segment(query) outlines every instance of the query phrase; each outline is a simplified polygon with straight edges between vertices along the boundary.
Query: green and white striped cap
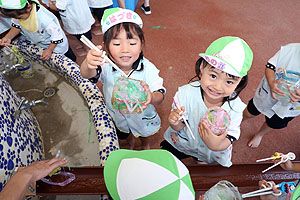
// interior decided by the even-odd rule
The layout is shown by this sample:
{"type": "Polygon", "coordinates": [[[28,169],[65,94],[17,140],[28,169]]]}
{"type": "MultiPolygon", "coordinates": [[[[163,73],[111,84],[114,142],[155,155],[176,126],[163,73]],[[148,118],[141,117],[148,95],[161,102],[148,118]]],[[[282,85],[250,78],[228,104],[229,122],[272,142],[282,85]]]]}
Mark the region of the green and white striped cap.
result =
{"type": "Polygon", "coordinates": [[[142,28],[143,24],[141,17],[136,13],[132,11],[127,9],[117,8],[111,8],[105,10],[103,16],[101,20],[102,30],[103,35],[108,29],[115,25],[125,22],[129,22],[134,23],[138,25],[142,28]]]}
{"type": "MultiPolygon", "coordinates": [[[[22,9],[24,8],[27,2],[27,0],[0,0],[0,6],[1,8],[10,9],[18,9],[16,10],[22,9]]],[[[31,0],[33,1],[38,4],[39,4],[39,1],[37,0],[31,0]]]]}
{"type": "Polygon", "coordinates": [[[109,155],[104,167],[104,178],[107,189],[114,200],[130,200],[137,199],[142,200],[153,199],[160,200],[158,199],[166,200],[195,200],[195,194],[188,170],[182,162],[166,150],[158,149],[137,151],[121,149],[113,152],[109,155]]]}
{"type": "Polygon", "coordinates": [[[242,77],[246,75],[252,64],[253,58],[253,53],[251,49],[246,42],[242,39],[238,37],[226,36],[227,37],[222,37],[218,39],[211,43],[209,47],[207,48],[205,53],[198,54],[207,61],[211,65],[222,71],[227,73],[238,77],[242,77]]]}

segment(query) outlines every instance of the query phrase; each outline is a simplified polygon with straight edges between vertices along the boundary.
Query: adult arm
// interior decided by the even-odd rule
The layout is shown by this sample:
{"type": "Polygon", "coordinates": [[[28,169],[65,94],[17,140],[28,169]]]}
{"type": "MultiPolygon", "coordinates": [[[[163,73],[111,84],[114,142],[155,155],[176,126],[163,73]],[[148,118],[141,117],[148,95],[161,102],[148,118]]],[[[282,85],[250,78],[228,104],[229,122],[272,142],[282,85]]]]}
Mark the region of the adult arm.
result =
{"type": "Polygon", "coordinates": [[[24,196],[26,191],[29,186],[29,185],[46,176],[50,173],[55,169],[66,164],[67,164],[68,161],[60,159],[54,158],[50,160],[40,161],[35,162],[28,166],[23,169],[20,170],[14,175],[12,177],[1,192],[0,195],[0,199],[3,200],[19,200],[23,199],[24,196]]]}

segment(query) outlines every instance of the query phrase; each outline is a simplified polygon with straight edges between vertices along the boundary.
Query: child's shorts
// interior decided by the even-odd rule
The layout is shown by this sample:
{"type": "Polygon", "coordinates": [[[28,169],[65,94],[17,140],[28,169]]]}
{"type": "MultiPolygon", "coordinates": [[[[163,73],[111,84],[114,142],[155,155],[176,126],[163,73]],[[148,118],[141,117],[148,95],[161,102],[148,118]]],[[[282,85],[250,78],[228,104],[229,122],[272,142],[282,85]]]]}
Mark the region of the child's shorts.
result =
{"type": "MultiPolygon", "coordinates": [[[[266,122],[269,127],[273,129],[281,129],[287,127],[288,123],[293,119],[295,118],[293,117],[286,117],[282,119],[278,115],[274,114],[271,118],[269,118],[266,116],[265,115],[266,122]]],[[[260,114],[262,114],[257,109],[253,102],[253,99],[251,99],[248,104],[247,107],[248,112],[253,115],[256,116],[260,114]]]]}
{"type": "Polygon", "coordinates": [[[180,160],[182,160],[182,159],[191,157],[198,161],[199,160],[195,157],[191,156],[179,151],[171,145],[168,141],[165,140],[160,143],[161,149],[163,149],[169,151],[171,153],[180,160]]]}

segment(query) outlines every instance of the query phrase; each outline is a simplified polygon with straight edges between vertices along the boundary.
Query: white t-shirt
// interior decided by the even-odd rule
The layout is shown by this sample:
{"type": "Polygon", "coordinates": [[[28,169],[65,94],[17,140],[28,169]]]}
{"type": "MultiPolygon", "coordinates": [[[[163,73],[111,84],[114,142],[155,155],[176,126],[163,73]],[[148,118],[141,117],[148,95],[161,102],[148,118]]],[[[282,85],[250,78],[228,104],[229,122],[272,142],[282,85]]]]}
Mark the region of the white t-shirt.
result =
{"type": "Polygon", "coordinates": [[[107,7],[113,4],[113,1],[111,0],[88,0],[89,7],[94,8],[100,8],[107,7]]]}
{"type": "Polygon", "coordinates": [[[64,30],[70,34],[76,35],[80,34],[84,34],[90,30],[92,25],[94,24],[95,20],[92,15],[87,0],[56,0],[56,6],[59,10],[60,15],[63,23],[64,30]]]}
{"type": "MultiPolygon", "coordinates": [[[[232,144],[226,149],[222,151],[213,151],[208,148],[201,138],[198,132],[198,127],[199,123],[204,116],[207,108],[203,100],[201,91],[200,87],[195,87],[200,85],[199,81],[195,82],[179,87],[176,96],[181,106],[185,107],[184,115],[187,120],[194,135],[196,139],[193,139],[191,135],[186,126],[180,131],[176,131],[169,127],[164,134],[164,137],[173,147],[186,154],[197,158],[200,161],[213,164],[214,163],[218,163],[225,167],[230,167],[232,164],[231,160],[232,154],[232,144]]],[[[230,105],[227,101],[220,107],[227,111],[230,116],[231,120],[230,124],[227,130],[227,134],[237,139],[239,138],[240,134],[240,125],[242,120],[243,112],[246,106],[238,96],[235,100],[230,101],[230,105]]],[[[173,109],[175,108],[173,104],[173,109]]]]}
{"type": "MultiPolygon", "coordinates": [[[[269,85],[265,76],[261,81],[255,93],[253,100],[254,104],[259,111],[270,119],[276,113],[280,118],[289,117],[297,117],[300,113],[300,102],[293,103],[295,104],[288,103],[288,105],[284,105],[279,101],[272,98],[269,85]]],[[[300,43],[292,43],[281,47],[281,49],[271,58],[270,58],[268,62],[276,67],[276,73],[278,74],[283,69],[295,71],[300,73],[300,43]]]]}

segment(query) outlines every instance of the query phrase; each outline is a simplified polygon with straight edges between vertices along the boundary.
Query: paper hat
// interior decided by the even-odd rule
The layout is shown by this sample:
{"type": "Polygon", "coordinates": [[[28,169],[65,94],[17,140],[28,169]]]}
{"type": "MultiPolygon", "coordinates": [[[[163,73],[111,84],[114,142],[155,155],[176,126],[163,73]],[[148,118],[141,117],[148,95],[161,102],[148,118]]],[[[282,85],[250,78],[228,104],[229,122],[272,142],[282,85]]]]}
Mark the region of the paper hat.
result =
{"type": "Polygon", "coordinates": [[[111,8],[105,10],[103,16],[101,20],[102,30],[103,34],[110,28],[115,25],[125,22],[129,22],[134,23],[138,25],[142,28],[143,24],[142,20],[138,14],[132,11],[127,9],[117,8],[111,8]]]}
{"type": "Polygon", "coordinates": [[[137,151],[121,149],[113,152],[109,155],[104,167],[104,178],[107,189],[114,200],[131,200],[135,199],[144,200],[150,199],[187,200],[195,200],[195,193],[192,184],[188,169],[185,166],[182,162],[166,150],[158,149],[137,151]]]}
{"type": "Polygon", "coordinates": [[[222,71],[227,73],[238,77],[242,77],[246,75],[252,64],[253,54],[251,49],[245,41],[237,37],[228,36],[217,39],[212,44],[207,48],[205,53],[198,54],[207,61],[211,65],[222,71]]]}
{"type": "MultiPolygon", "coordinates": [[[[26,6],[27,0],[0,0],[0,6],[1,8],[10,9],[22,9],[26,6]]],[[[31,1],[35,1],[34,2],[39,4],[38,0],[33,0],[31,1]]]]}

